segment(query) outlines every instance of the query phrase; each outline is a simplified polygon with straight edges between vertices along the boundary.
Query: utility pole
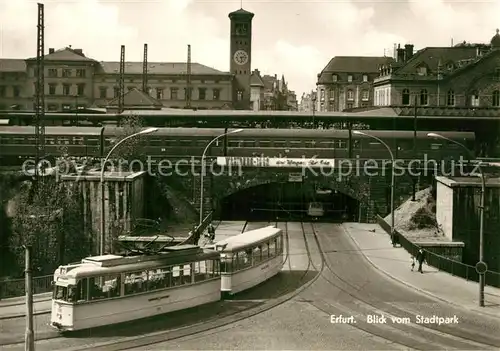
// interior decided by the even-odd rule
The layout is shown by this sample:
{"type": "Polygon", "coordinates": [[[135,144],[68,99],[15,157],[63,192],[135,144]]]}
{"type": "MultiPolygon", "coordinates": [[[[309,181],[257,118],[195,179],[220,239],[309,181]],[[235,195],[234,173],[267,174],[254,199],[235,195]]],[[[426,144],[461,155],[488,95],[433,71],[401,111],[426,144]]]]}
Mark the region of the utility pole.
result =
{"type": "Polygon", "coordinates": [[[44,5],[38,2],[38,14],[37,37],[36,73],[35,94],[35,131],[36,149],[35,172],[35,180],[39,181],[39,166],[40,160],[44,158],[45,154],[45,135],[44,114],[45,110],[44,91],[44,5]]]}
{"type": "Polygon", "coordinates": [[[187,69],[186,90],[185,97],[186,101],[186,109],[190,109],[191,107],[191,45],[188,45],[187,58],[187,69]]]}
{"type": "MultiPolygon", "coordinates": [[[[414,116],[413,121],[414,119],[413,127],[414,131],[413,140],[413,153],[414,157],[417,157],[417,105],[417,99],[418,95],[416,93],[414,100],[414,116]]],[[[415,175],[412,175],[412,200],[410,201],[416,201],[416,184],[417,180],[415,175]]]]}
{"type": "Polygon", "coordinates": [[[148,48],[148,44],[146,43],[144,44],[143,63],[142,83],[142,88],[143,92],[149,95],[148,86],[148,66],[147,68],[148,62],[147,54],[148,48]]]}
{"type": "Polygon", "coordinates": [[[34,343],[33,322],[33,294],[32,287],[31,250],[33,249],[28,245],[24,246],[25,250],[25,283],[26,305],[26,320],[25,343],[25,351],[35,351],[34,343]]]}
{"type": "Polygon", "coordinates": [[[125,63],[125,46],[121,45],[120,63],[119,72],[119,87],[118,108],[118,113],[122,113],[124,109],[124,85],[125,63]]]}

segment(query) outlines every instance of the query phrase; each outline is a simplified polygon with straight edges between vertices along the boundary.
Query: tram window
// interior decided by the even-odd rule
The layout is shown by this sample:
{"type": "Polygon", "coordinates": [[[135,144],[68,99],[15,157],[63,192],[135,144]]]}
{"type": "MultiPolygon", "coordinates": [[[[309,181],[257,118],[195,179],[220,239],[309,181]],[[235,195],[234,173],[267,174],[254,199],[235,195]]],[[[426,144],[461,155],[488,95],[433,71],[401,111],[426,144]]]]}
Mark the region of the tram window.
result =
{"type": "Polygon", "coordinates": [[[255,143],[256,145],[255,141],[251,140],[246,140],[241,143],[243,143],[243,147],[255,147],[255,143]]]}
{"type": "Polygon", "coordinates": [[[162,140],[159,138],[151,138],[149,141],[149,145],[152,146],[162,146],[163,144],[162,140]]]}
{"type": "Polygon", "coordinates": [[[23,137],[14,137],[13,139],[13,143],[16,144],[24,144],[24,143],[26,139],[23,137]]]}
{"type": "Polygon", "coordinates": [[[353,143],[353,148],[356,149],[361,149],[361,144],[359,140],[354,140],[353,143]]]}
{"type": "Polygon", "coordinates": [[[265,148],[269,148],[270,146],[271,148],[270,141],[259,141],[258,143],[258,147],[265,148]]]}
{"type": "Polygon", "coordinates": [[[441,148],[442,144],[440,144],[432,143],[431,146],[431,150],[439,150],[441,148]]]}
{"type": "Polygon", "coordinates": [[[198,282],[206,280],[210,278],[210,276],[208,272],[207,271],[207,266],[205,261],[201,261],[199,262],[195,262],[194,265],[194,282],[198,282]]]}
{"type": "Polygon", "coordinates": [[[177,286],[182,284],[182,275],[180,266],[173,266],[172,269],[172,286],[177,286]]]}
{"type": "Polygon", "coordinates": [[[304,147],[309,148],[315,148],[315,142],[313,141],[304,141],[304,147]]]}
{"type": "Polygon", "coordinates": [[[112,276],[96,277],[88,278],[89,282],[89,300],[108,298],[120,296],[120,276],[112,276]]]}
{"type": "Polygon", "coordinates": [[[274,146],[275,147],[286,147],[286,141],[275,141],[273,142],[274,146]]]}
{"type": "Polygon", "coordinates": [[[9,144],[9,138],[4,137],[0,137],[0,144],[9,144]]]}
{"type": "Polygon", "coordinates": [[[231,273],[232,271],[232,258],[230,257],[222,257],[220,263],[220,272],[225,273],[231,273]]]}
{"type": "Polygon", "coordinates": [[[53,298],[56,300],[67,301],[68,295],[68,287],[63,286],[55,285],[55,289],[54,291],[53,298]]]}
{"type": "MultiPolygon", "coordinates": [[[[205,148],[210,142],[210,140],[197,140],[195,141],[196,145],[196,146],[205,148]]],[[[215,146],[217,145],[212,145],[215,146]]]]}
{"type": "Polygon", "coordinates": [[[183,266],[183,280],[184,284],[188,284],[192,283],[192,277],[191,270],[192,272],[191,264],[187,264],[183,266]]]}
{"type": "Polygon", "coordinates": [[[334,147],[333,142],[329,141],[322,141],[319,143],[319,147],[322,148],[330,149],[334,147]]]}
{"type": "Polygon", "coordinates": [[[261,247],[260,246],[253,248],[253,260],[254,264],[258,264],[262,259],[261,247]]]}
{"type": "Polygon", "coordinates": [[[233,272],[238,271],[240,267],[239,266],[238,257],[237,253],[233,253],[232,260],[232,268],[233,272]]]}
{"type": "Polygon", "coordinates": [[[169,267],[159,268],[153,271],[148,271],[148,290],[154,290],[166,288],[171,286],[171,271],[169,267]]]}
{"type": "Polygon", "coordinates": [[[346,149],[347,147],[347,142],[344,140],[335,140],[334,143],[334,148],[341,149],[346,149]]]}
{"type": "Polygon", "coordinates": [[[58,144],[63,145],[69,145],[70,141],[69,143],[69,138],[65,137],[59,137],[58,140],[58,144]]]}
{"type": "Polygon", "coordinates": [[[270,257],[274,257],[276,254],[277,253],[276,238],[272,240],[269,245],[269,255],[270,257]]]}
{"type": "Polygon", "coordinates": [[[242,269],[250,267],[252,263],[251,258],[251,251],[249,256],[248,253],[249,252],[243,251],[237,253],[238,259],[238,265],[239,269],[242,269]]]}
{"type": "Polygon", "coordinates": [[[126,273],[124,282],[125,288],[125,295],[129,295],[143,292],[147,291],[148,273],[147,271],[138,271],[136,272],[126,273]]]}
{"type": "Polygon", "coordinates": [[[73,140],[73,144],[76,145],[84,145],[84,138],[82,137],[74,137],[73,140]]]}
{"type": "Polygon", "coordinates": [[[99,139],[93,138],[89,138],[91,137],[87,138],[86,139],[85,144],[90,145],[98,145],[99,143],[99,139]]]}
{"type": "Polygon", "coordinates": [[[178,140],[178,145],[181,146],[185,146],[189,147],[194,145],[193,140],[180,140],[179,142],[178,140]]]}
{"type": "Polygon", "coordinates": [[[269,244],[267,243],[265,243],[261,245],[261,249],[262,255],[261,253],[262,260],[266,260],[268,258],[269,254],[269,244]]]}
{"type": "Polygon", "coordinates": [[[290,141],[289,143],[291,148],[301,148],[301,146],[302,142],[300,141],[290,141]]]}
{"type": "Polygon", "coordinates": [[[87,278],[77,280],[77,284],[75,288],[75,296],[74,301],[76,302],[80,302],[88,300],[88,282],[87,278]]]}

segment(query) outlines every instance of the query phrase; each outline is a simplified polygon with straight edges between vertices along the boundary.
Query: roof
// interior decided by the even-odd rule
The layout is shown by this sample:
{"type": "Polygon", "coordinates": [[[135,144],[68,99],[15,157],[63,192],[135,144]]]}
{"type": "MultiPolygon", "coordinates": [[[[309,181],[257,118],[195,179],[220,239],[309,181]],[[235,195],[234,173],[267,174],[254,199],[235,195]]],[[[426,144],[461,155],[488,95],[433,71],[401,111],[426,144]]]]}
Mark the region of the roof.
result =
{"type": "Polygon", "coordinates": [[[416,70],[420,65],[425,64],[431,72],[438,72],[438,66],[441,64],[444,73],[446,73],[446,66],[450,63],[454,64],[458,61],[463,60],[472,59],[477,57],[477,48],[474,46],[456,46],[454,47],[428,47],[418,51],[412,57],[412,58],[394,72],[396,74],[416,74],[416,70]]]}
{"type": "MultiPolygon", "coordinates": [[[[44,61],[73,61],[80,62],[84,61],[89,62],[97,62],[90,58],[86,57],[80,49],[75,49],[68,47],[66,47],[61,49],[57,50],[53,53],[44,55],[44,61]]],[[[30,58],[27,60],[36,60],[36,58],[30,58]]]]}
{"type": "MultiPolygon", "coordinates": [[[[155,75],[155,74],[172,75],[187,75],[187,62],[148,62],[148,74],[155,75]]],[[[191,63],[191,75],[223,75],[230,76],[231,73],[218,70],[198,63],[191,63]]],[[[119,74],[120,66],[120,62],[113,62],[101,61],[96,73],[99,74],[119,74]]],[[[143,74],[143,62],[125,62],[125,74],[143,74]]]]}
{"type": "Polygon", "coordinates": [[[273,226],[270,226],[262,228],[245,232],[241,234],[234,236],[228,238],[218,242],[215,245],[216,247],[221,246],[225,246],[222,252],[230,252],[239,250],[247,247],[252,246],[265,241],[272,237],[282,233],[282,230],[273,226]]]}
{"type": "MultiPolygon", "coordinates": [[[[452,188],[455,187],[481,187],[481,180],[479,176],[477,177],[472,176],[470,177],[454,177],[436,176],[435,179],[440,183],[452,188]]],[[[495,178],[487,177],[485,185],[488,187],[500,187],[500,178],[495,178]]]]}
{"type": "Polygon", "coordinates": [[[265,87],[264,83],[259,73],[255,71],[253,71],[250,78],[250,86],[254,86],[265,87]]]}
{"type": "Polygon", "coordinates": [[[21,59],[0,59],[0,72],[25,72],[26,70],[26,64],[25,60],[21,59]]]}
{"type": "Polygon", "coordinates": [[[394,62],[394,58],[390,57],[352,56],[337,56],[332,58],[319,75],[318,80],[318,84],[333,83],[332,76],[333,73],[378,73],[380,65],[394,62]]]}
{"type": "MultiPolygon", "coordinates": [[[[45,129],[46,136],[59,135],[64,135],[81,136],[85,135],[89,136],[91,135],[100,136],[101,131],[102,127],[77,127],[79,128],[71,127],[54,127],[46,126],[45,129]]],[[[35,135],[35,126],[0,126],[0,135],[31,135],[35,135]]]]}
{"type": "MultiPolygon", "coordinates": [[[[158,100],[148,95],[142,91],[136,88],[132,88],[132,89],[126,92],[123,97],[124,99],[124,106],[132,106],[149,107],[147,106],[154,107],[160,107],[164,105],[158,100]]],[[[118,98],[115,98],[109,102],[107,106],[118,106],[118,98]]]]}
{"type": "Polygon", "coordinates": [[[239,8],[241,9],[234,11],[228,14],[229,18],[236,17],[248,17],[253,18],[254,16],[254,14],[250,12],[243,9],[243,8],[239,8]]]}

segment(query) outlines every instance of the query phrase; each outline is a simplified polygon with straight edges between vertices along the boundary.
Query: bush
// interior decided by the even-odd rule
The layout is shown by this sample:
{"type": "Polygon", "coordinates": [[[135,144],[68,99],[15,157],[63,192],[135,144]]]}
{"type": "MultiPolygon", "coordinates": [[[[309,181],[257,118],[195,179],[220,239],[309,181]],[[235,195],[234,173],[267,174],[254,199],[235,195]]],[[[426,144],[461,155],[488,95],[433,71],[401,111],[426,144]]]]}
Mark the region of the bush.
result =
{"type": "Polygon", "coordinates": [[[437,223],[436,222],[435,215],[426,208],[419,208],[412,217],[410,223],[410,230],[421,229],[432,227],[436,227],[437,223]]]}

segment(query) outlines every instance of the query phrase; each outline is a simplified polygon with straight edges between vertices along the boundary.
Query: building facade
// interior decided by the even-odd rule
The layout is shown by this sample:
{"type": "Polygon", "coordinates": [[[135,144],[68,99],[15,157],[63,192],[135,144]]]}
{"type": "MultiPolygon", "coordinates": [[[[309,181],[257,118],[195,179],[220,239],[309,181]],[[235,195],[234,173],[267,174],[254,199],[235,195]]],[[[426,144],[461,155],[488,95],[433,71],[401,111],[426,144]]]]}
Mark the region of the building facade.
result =
{"type": "Polygon", "coordinates": [[[379,67],[385,64],[389,64],[395,60],[391,57],[370,57],[348,56],[339,56],[332,58],[329,62],[318,76],[317,83],[317,88],[316,111],[322,112],[327,111],[341,111],[361,107],[368,107],[373,106],[373,84],[375,79],[379,77],[379,67]]]}
{"type": "Polygon", "coordinates": [[[406,45],[405,49],[399,48],[396,61],[381,65],[379,69],[379,75],[374,82],[375,106],[406,106],[411,105],[435,107],[462,108],[500,108],[500,35],[498,31],[488,44],[469,44],[465,42],[452,47],[431,47],[425,48],[413,54],[409,49],[412,45],[406,45]]]}
{"type": "Polygon", "coordinates": [[[301,112],[313,112],[315,108],[316,94],[316,92],[312,91],[308,94],[304,93],[302,95],[298,110],[301,112]]]}
{"type": "Polygon", "coordinates": [[[251,73],[251,99],[253,108],[251,108],[256,111],[261,110],[298,111],[298,105],[296,95],[294,91],[288,89],[288,86],[283,75],[281,79],[278,79],[276,74],[273,76],[267,75],[261,76],[260,71],[256,69],[251,73]]]}

